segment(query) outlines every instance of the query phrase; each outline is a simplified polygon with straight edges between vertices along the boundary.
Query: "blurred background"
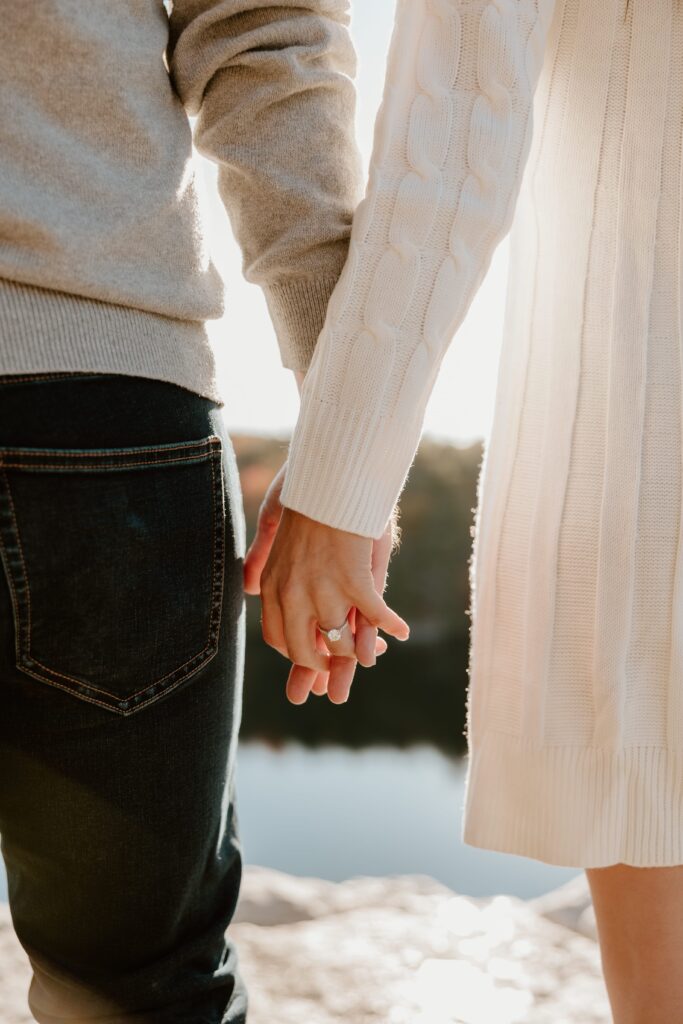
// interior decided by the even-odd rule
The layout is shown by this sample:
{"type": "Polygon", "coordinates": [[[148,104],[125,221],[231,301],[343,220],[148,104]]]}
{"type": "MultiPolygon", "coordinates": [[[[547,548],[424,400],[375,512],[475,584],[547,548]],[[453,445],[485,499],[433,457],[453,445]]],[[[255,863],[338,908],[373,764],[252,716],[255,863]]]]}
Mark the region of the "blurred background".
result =
{"type": "MultiPolygon", "coordinates": [[[[508,240],[497,248],[488,274],[448,352],[427,413],[425,433],[401,503],[402,548],[390,567],[387,600],[412,626],[408,645],[393,642],[374,670],[358,670],[350,701],[342,707],[312,696],[304,707],[290,706],[284,695],[288,664],[260,640],[258,599],[248,598],[248,641],[242,738],[238,766],[238,806],[246,862],[337,881],[358,875],[429,874],[461,893],[475,896],[506,892],[527,898],[547,891],[580,873],[529,859],[471,848],[460,841],[466,749],[464,735],[469,619],[468,573],[477,475],[492,416],[506,286],[508,240]]],[[[239,457],[249,533],[253,537],[257,509],[267,485],[286,456],[288,438],[297,416],[298,394],[292,373],[283,369],[262,293],[241,277],[241,257],[215,189],[215,167],[197,156],[207,230],[215,259],[227,283],[226,317],[210,325],[225,402],[225,418],[239,457]]],[[[352,30],[359,58],[357,130],[367,172],[376,110],[380,102],[395,0],[355,3],[352,30]]],[[[5,879],[0,873],[0,898],[6,898],[5,879]]]]}

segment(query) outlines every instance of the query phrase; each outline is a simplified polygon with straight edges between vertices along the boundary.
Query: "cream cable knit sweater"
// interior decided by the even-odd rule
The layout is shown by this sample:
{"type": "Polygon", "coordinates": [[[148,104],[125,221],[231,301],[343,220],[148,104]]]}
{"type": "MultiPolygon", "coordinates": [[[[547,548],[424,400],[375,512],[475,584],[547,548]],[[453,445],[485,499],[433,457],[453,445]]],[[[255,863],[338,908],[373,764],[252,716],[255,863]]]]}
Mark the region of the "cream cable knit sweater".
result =
{"type": "Polygon", "coordinates": [[[346,529],[377,537],[391,511],[419,437],[421,414],[445,347],[464,314],[496,242],[511,221],[510,268],[494,416],[481,469],[471,564],[471,639],[467,726],[469,753],[462,836],[468,844],[572,866],[683,865],[683,3],[666,0],[449,0],[405,0],[399,4],[369,194],[354,224],[350,257],[333,296],[307,381],[283,497],[292,507],[346,529]]]}
{"type": "Polygon", "coordinates": [[[531,100],[541,68],[554,0],[398,0],[395,25],[389,51],[385,91],[378,117],[367,192],[355,215],[347,263],[334,291],[303,389],[301,411],[292,441],[282,498],[284,505],[333,526],[375,538],[380,535],[403,486],[421,435],[424,411],[445,350],[464,317],[490,263],[494,249],[510,227],[532,135],[531,100]]]}

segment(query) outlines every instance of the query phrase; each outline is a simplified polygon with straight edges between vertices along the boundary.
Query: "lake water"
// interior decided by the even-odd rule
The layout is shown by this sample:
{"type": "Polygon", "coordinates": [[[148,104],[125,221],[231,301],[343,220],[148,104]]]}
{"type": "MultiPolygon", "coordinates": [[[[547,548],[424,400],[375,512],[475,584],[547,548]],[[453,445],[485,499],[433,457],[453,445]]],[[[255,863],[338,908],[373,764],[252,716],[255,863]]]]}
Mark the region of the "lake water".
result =
{"type": "MultiPolygon", "coordinates": [[[[554,867],[535,860],[471,847],[461,842],[460,833],[466,762],[447,758],[430,747],[418,747],[403,751],[391,748],[372,748],[357,752],[335,747],[311,750],[292,744],[276,751],[259,744],[247,743],[240,746],[238,762],[238,809],[245,861],[297,874],[340,880],[358,875],[429,874],[462,894],[481,895],[506,892],[525,898],[540,894],[579,874],[579,869],[554,867]]],[[[0,866],[0,898],[6,899],[6,880],[0,866]]]]}

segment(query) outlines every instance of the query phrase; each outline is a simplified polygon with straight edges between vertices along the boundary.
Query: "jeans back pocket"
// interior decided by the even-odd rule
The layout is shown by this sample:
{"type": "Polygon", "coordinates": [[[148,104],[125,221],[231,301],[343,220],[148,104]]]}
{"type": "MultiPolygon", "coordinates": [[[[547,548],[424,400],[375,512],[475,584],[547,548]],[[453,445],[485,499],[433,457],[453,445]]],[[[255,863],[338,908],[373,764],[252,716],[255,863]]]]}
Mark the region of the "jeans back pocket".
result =
{"type": "Polygon", "coordinates": [[[0,448],[0,552],[10,588],[15,619],[16,667],[30,676],[114,712],[127,716],[160,698],[196,672],[216,653],[220,630],[224,567],[225,502],[223,485],[221,437],[211,435],[200,439],[152,446],[91,449],[57,448],[0,448]]]}

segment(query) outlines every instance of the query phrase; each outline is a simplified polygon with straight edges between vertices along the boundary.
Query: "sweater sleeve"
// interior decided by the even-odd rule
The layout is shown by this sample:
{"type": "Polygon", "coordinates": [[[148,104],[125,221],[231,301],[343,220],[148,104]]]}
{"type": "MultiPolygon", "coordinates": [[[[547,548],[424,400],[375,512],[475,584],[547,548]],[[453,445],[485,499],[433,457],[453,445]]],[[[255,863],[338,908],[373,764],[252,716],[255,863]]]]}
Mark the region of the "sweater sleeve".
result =
{"type": "Polygon", "coordinates": [[[354,218],[348,259],[330,301],[326,317],[302,391],[302,404],[290,447],[282,504],[330,526],[371,537],[381,536],[407,478],[421,436],[425,408],[446,349],[467,312],[497,246],[510,227],[532,136],[533,97],[540,73],[555,0],[399,0],[388,57],[384,95],[377,118],[368,187],[354,218]]]}
{"type": "Polygon", "coordinates": [[[218,165],[218,189],[243,255],[244,277],[263,288],[279,344],[283,365],[294,370],[307,370],[329,301],[347,257],[353,212],[362,196],[362,163],[355,139],[355,89],[356,55],[349,32],[349,0],[174,0],[170,15],[166,59],[172,85],[188,113],[197,117],[193,137],[196,149],[218,165]]]}

